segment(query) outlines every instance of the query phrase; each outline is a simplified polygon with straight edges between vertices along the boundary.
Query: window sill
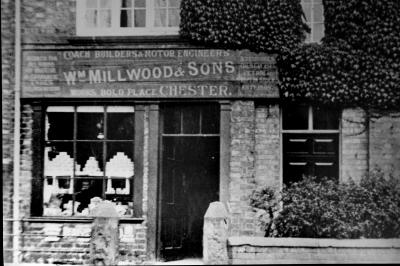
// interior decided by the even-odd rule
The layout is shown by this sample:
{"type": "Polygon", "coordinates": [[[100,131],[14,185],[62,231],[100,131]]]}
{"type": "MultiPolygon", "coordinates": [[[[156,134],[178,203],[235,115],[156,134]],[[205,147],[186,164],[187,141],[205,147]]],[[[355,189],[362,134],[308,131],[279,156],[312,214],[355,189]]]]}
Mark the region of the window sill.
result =
{"type": "Polygon", "coordinates": [[[163,36],[77,36],[71,37],[67,39],[70,44],[80,44],[78,45],[87,44],[97,44],[101,43],[114,44],[139,43],[137,44],[159,42],[164,44],[167,43],[174,43],[179,42],[184,43],[188,43],[188,40],[183,39],[178,35],[169,36],[165,35],[163,36]]]}
{"type": "MultiPolygon", "coordinates": [[[[45,217],[31,217],[23,219],[22,220],[23,222],[38,223],[92,223],[94,219],[94,217],[67,217],[51,216],[47,216],[45,217]]],[[[139,224],[143,222],[145,218],[135,218],[124,217],[120,218],[120,223],[128,223],[139,224]]]]}

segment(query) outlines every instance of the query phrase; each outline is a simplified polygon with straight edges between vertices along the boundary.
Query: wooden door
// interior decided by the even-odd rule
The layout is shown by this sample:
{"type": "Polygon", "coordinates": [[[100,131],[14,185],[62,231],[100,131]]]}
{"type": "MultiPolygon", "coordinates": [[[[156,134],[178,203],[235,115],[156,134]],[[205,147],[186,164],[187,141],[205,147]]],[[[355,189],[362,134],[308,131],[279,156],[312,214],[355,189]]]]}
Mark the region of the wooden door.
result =
{"type": "MultiPolygon", "coordinates": [[[[204,215],[210,202],[219,200],[219,131],[211,132],[204,131],[204,127],[200,126],[195,130],[189,129],[181,131],[184,127],[180,125],[175,133],[163,133],[161,143],[162,153],[160,206],[160,253],[162,258],[166,260],[179,259],[185,257],[202,257],[202,232],[204,215]]],[[[185,118],[180,116],[185,112],[196,112],[200,117],[199,122],[201,123],[201,109],[183,107],[178,107],[180,115],[176,117],[179,123],[185,123],[185,118]]],[[[173,123],[170,116],[167,120],[164,116],[164,123],[173,123]]],[[[190,122],[195,128],[197,123],[192,120],[190,122]]],[[[188,117],[197,117],[192,115],[188,117]]]]}

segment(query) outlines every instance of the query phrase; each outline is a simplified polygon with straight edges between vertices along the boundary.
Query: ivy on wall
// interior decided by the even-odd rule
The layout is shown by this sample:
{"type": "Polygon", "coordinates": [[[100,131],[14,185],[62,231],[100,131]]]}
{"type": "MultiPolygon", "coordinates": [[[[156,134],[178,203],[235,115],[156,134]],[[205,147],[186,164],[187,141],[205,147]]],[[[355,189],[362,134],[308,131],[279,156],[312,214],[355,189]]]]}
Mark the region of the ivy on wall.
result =
{"type": "Polygon", "coordinates": [[[347,106],[359,106],[367,108],[400,110],[400,1],[396,0],[379,1],[375,0],[324,0],[325,36],[321,45],[305,45],[281,55],[278,60],[281,82],[281,93],[285,98],[293,101],[308,100],[312,102],[336,104],[347,106]]]}
{"type": "Polygon", "coordinates": [[[323,0],[325,23],[325,37],[322,44],[299,45],[304,39],[307,26],[303,23],[300,0],[183,0],[181,6],[181,35],[197,43],[228,49],[249,49],[255,52],[279,52],[278,62],[281,97],[290,101],[307,101],[318,103],[400,110],[400,0],[323,0]]]}
{"type": "Polygon", "coordinates": [[[187,0],[183,0],[181,4],[181,19],[180,32],[181,36],[198,43],[231,49],[249,49],[256,52],[278,52],[296,47],[305,39],[305,31],[308,30],[308,26],[302,22],[302,12],[300,0],[187,0]]]}
{"type": "Polygon", "coordinates": [[[287,100],[292,101],[307,101],[315,103],[330,104],[345,106],[358,106],[367,108],[390,109],[400,109],[400,72],[398,63],[386,61],[385,59],[370,55],[362,51],[342,49],[337,46],[331,46],[314,44],[310,44],[281,55],[278,61],[279,69],[281,95],[287,100]]]}

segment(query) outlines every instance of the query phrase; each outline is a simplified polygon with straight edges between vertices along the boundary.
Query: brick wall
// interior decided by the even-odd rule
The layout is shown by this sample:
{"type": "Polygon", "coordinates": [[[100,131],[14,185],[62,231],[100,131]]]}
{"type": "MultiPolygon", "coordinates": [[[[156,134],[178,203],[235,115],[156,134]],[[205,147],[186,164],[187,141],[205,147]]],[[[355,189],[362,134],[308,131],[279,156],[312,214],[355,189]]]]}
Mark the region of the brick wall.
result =
{"type": "Polygon", "coordinates": [[[263,235],[259,221],[249,203],[249,197],[256,188],[261,186],[268,185],[280,188],[280,140],[279,117],[279,105],[263,106],[255,106],[254,101],[236,101],[232,103],[231,114],[231,154],[230,169],[229,192],[230,198],[229,205],[230,207],[229,212],[231,216],[230,235],[263,235]]]}
{"type": "Polygon", "coordinates": [[[242,238],[234,237],[228,238],[228,254],[230,264],[308,264],[312,264],[319,263],[323,264],[330,263],[334,264],[339,263],[400,263],[400,240],[396,239],[378,239],[348,240],[326,239],[288,238],[276,238],[246,237],[242,238]]]}
{"type": "Polygon", "coordinates": [[[42,44],[49,43],[66,43],[68,38],[75,35],[75,12],[76,8],[75,3],[76,0],[41,0],[39,1],[21,0],[22,12],[22,42],[27,44],[28,43],[42,44]]]}
{"type": "Polygon", "coordinates": [[[351,178],[355,181],[359,181],[361,177],[367,173],[368,169],[368,125],[365,112],[361,109],[344,109],[342,113],[341,146],[341,180],[345,181],[351,178]]]}
{"type": "MultiPolygon", "coordinates": [[[[370,169],[379,168],[386,174],[393,174],[396,178],[400,178],[400,113],[393,113],[395,112],[382,116],[378,116],[378,118],[372,118],[369,124],[369,159],[370,169]]],[[[373,117],[380,114],[372,113],[373,117]]]]}
{"type": "Polygon", "coordinates": [[[274,105],[270,106],[260,106],[256,108],[255,151],[255,179],[258,186],[269,186],[279,188],[281,184],[280,169],[281,148],[280,139],[280,116],[279,105],[274,105]]]}
{"type": "Polygon", "coordinates": [[[21,236],[21,256],[22,262],[31,263],[49,263],[72,264],[89,264],[90,240],[91,224],[83,224],[77,223],[71,224],[51,223],[47,223],[24,223],[23,228],[23,232],[21,236]]]}
{"type": "Polygon", "coordinates": [[[14,1],[8,0],[1,0],[1,50],[2,72],[2,186],[3,196],[2,200],[3,222],[3,256],[5,262],[11,262],[12,258],[12,252],[8,250],[12,247],[12,239],[10,235],[12,234],[12,222],[6,219],[12,219],[12,210],[13,206],[12,201],[12,187],[13,173],[12,169],[13,165],[13,135],[14,99],[14,24],[14,1]]]}
{"type": "Polygon", "coordinates": [[[146,259],[146,226],[142,224],[120,224],[120,235],[119,254],[119,258],[120,264],[125,265],[133,265],[139,263],[143,263],[146,259]]]}
{"type": "Polygon", "coordinates": [[[256,186],[255,179],[255,154],[254,150],[255,144],[255,106],[253,101],[233,101],[231,108],[231,144],[229,192],[230,197],[229,202],[229,212],[231,215],[230,235],[254,235],[255,231],[255,224],[254,213],[249,205],[249,196],[256,186]]]}

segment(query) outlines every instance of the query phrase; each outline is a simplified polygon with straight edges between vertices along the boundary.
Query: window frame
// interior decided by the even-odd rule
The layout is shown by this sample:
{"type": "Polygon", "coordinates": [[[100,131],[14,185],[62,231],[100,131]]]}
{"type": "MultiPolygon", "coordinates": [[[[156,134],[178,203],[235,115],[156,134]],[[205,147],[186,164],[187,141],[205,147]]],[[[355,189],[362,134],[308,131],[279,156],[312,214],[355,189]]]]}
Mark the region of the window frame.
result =
{"type": "Polygon", "coordinates": [[[341,116],[342,114],[341,109],[337,108],[338,114],[338,129],[315,129],[313,124],[314,120],[314,113],[313,109],[318,106],[306,105],[296,105],[299,106],[308,106],[308,129],[283,129],[283,115],[284,109],[291,106],[291,105],[284,106],[286,105],[280,107],[280,132],[281,154],[280,165],[281,181],[280,186],[283,187],[284,181],[284,166],[285,168],[284,162],[285,156],[284,137],[290,134],[295,135],[303,135],[308,137],[314,135],[317,137],[322,136],[335,135],[337,139],[337,150],[336,158],[337,164],[337,175],[336,179],[341,181],[341,164],[340,166],[341,158],[341,127],[342,129],[341,120],[341,116]]]}
{"type": "MultiPolygon", "coordinates": [[[[32,173],[32,183],[31,202],[40,202],[40,204],[31,204],[31,217],[43,219],[58,219],[65,220],[88,219],[94,218],[90,215],[44,215],[44,185],[46,181],[45,170],[45,148],[48,141],[46,134],[46,125],[47,107],[53,107],[66,106],[76,108],[79,106],[93,106],[102,108],[106,111],[106,106],[111,107],[116,106],[133,108],[134,122],[134,127],[132,143],[132,152],[134,167],[134,174],[131,178],[130,196],[133,203],[133,213],[119,217],[124,220],[136,219],[142,219],[143,197],[143,166],[144,124],[144,109],[142,105],[117,103],[78,103],[56,103],[52,103],[33,105],[33,124],[32,128],[34,133],[32,136],[32,160],[33,164],[32,173]]],[[[101,193],[105,194],[105,187],[101,193]]],[[[71,142],[77,141],[74,138],[71,142]]],[[[74,162],[77,162],[75,157],[74,162]]]]}
{"type": "Polygon", "coordinates": [[[301,4],[303,13],[304,14],[303,18],[303,22],[307,24],[310,28],[311,30],[310,34],[306,33],[306,38],[305,43],[321,43],[322,38],[325,36],[325,24],[324,10],[323,1],[321,0],[306,0],[310,2],[306,3],[305,4],[305,0],[301,0],[301,4]],[[314,8],[318,1],[318,5],[320,2],[322,6],[322,21],[315,21],[315,15],[314,8]],[[315,40],[315,30],[314,26],[317,24],[322,24],[323,28],[322,36],[320,40],[315,40]],[[310,21],[307,21],[305,12],[304,7],[304,5],[310,5],[311,7],[311,14],[310,21]]]}
{"type": "MultiPolygon", "coordinates": [[[[113,4],[111,14],[111,27],[105,28],[89,28],[85,26],[85,15],[86,7],[85,5],[87,0],[76,0],[76,32],[77,36],[154,36],[177,36],[179,33],[179,25],[175,27],[158,27],[147,25],[147,22],[151,22],[154,23],[155,11],[155,0],[146,0],[146,27],[122,27],[118,26],[121,12],[120,3],[121,0],[117,0],[119,3],[119,5],[113,4]]],[[[108,0],[111,1],[116,1],[114,0],[108,0]]],[[[181,9],[178,7],[179,11],[181,9]]]]}

